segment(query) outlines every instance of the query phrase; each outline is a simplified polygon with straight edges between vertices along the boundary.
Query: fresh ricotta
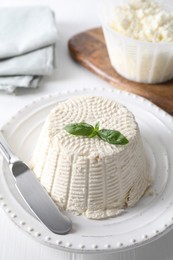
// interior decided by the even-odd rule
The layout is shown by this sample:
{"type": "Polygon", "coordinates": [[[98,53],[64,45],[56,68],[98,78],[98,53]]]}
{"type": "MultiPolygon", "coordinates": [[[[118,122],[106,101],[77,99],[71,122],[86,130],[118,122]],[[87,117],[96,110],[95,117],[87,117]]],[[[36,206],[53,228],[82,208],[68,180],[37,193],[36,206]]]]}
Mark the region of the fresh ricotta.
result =
{"type": "Polygon", "coordinates": [[[115,12],[112,20],[110,26],[117,32],[126,36],[139,40],[151,42],[173,42],[173,12],[169,12],[163,9],[160,4],[154,1],[144,0],[129,0],[128,4],[125,4],[115,8],[115,12]]]}
{"type": "Polygon", "coordinates": [[[32,160],[32,168],[42,184],[60,208],[72,212],[77,215],[81,214],[89,218],[100,219],[117,215],[123,211],[126,207],[135,205],[144,193],[150,184],[150,179],[148,167],[138,126],[131,112],[128,111],[126,107],[113,100],[106,99],[101,97],[90,96],[88,97],[75,97],[60,103],[51,111],[42,129],[32,160]],[[128,138],[129,142],[127,145],[112,145],[103,141],[97,137],[91,138],[71,135],[63,129],[68,123],[77,123],[84,122],[94,125],[99,121],[100,127],[114,130],[118,130],[128,138]]]}
{"type": "Polygon", "coordinates": [[[114,2],[115,6],[107,4],[110,8],[105,7],[106,13],[103,24],[103,29],[104,33],[109,56],[112,65],[119,74],[128,79],[133,81],[145,83],[161,83],[169,80],[173,78],[173,72],[172,68],[173,64],[173,53],[172,49],[173,35],[173,15],[171,3],[169,4],[165,1],[160,2],[147,0],[128,0],[126,1],[122,1],[120,6],[120,0],[118,3],[114,2]]]}

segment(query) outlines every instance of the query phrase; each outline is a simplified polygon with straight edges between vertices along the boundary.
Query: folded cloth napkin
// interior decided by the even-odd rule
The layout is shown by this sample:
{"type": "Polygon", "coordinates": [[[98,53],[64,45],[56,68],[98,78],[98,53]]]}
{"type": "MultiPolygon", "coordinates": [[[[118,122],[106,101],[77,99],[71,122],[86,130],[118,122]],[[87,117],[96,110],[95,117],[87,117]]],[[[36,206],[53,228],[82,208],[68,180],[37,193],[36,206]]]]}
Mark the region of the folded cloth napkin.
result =
{"type": "Polygon", "coordinates": [[[51,74],[55,65],[55,54],[54,50],[57,37],[57,33],[54,16],[53,12],[47,6],[39,6],[33,7],[24,7],[2,8],[0,10],[0,85],[0,89],[5,89],[10,92],[14,91],[16,87],[36,87],[39,83],[41,76],[51,74]]]}
{"type": "Polygon", "coordinates": [[[15,76],[11,77],[0,77],[0,90],[6,90],[6,92],[11,93],[15,92],[14,91],[17,87],[28,88],[35,88],[39,85],[41,78],[40,76],[15,76]]]}

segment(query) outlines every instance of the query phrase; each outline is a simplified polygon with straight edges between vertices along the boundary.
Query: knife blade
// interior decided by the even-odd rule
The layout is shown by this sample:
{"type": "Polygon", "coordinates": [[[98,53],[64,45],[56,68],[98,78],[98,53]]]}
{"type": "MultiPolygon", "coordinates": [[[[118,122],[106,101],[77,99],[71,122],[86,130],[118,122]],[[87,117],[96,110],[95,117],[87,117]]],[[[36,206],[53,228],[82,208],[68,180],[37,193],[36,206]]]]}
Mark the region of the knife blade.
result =
{"type": "Polygon", "coordinates": [[[42,223],[51,231],[56,234],[66,234],[70,231],[72,227],[72,223],[70,219],[61,212],[50,197],[46,191],[41,185],[34,174],[29,167],[16,156],[12,151],[2,134],[0,132],[0,150],[2,154],[8,163],[11,172],[15,180],[15,185],[21,196],[27,205],[42,223]]]}

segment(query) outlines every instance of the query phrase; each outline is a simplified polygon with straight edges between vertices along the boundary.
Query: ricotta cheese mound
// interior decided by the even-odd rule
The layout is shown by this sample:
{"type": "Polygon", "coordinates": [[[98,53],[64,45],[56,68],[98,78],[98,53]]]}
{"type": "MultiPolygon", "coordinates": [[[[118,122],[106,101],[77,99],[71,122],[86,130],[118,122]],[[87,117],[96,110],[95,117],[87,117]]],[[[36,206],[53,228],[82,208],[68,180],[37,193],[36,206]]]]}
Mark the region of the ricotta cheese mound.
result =
{"type": "Polygon", "coordinates": [[[112,21],[110,25],[115,31],[119,33],[134,39],[150,42],[173,42],[173,12],[167,11],[162,8],[160,4],[154,1],[144,0],[130,0],[128,3],[115,8],[115,13],[114,13],[112,21]]]}
{"type": "Polygon", "coordinates": [[[144,193],[151,183],[147,162],[140,134],[139,128],[132,113],[128,111],[126,107],[113,100],[94,96],[81,96],[68,99],[67,101],[61,102],[51,111],[46,120],[43,127],[32,158],[32,168],[41,183],[46,189],[50,195],[60,208],[71,212],[77,215],[82,215],[92,219],[100,219],[118,215],[127,207],[135,205],[144,193]],[[106,142],[97,137],[91,138],[80,136],[75,136],[65,131],[64,128],[67,124],[83,122],[94,125],[98,122],[100,123],[100,129],[102,128],[120,131],[130,142],[125,145],[114,145],[106,142]]]}

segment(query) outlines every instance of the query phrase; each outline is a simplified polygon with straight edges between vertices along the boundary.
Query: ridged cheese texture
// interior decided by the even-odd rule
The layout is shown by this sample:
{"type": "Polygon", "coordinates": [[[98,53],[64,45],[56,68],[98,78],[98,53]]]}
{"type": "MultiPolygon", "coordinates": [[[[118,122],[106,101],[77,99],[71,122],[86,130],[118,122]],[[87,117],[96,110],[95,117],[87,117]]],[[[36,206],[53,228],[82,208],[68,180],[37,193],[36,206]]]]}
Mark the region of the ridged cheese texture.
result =
{"type": "Polygon", "coordinates": [[[120,214],[126,207],[134,205],[141,197],[145,192],[150,183],[150,177],[139,129],[132,113],[128,111],[126,107],[113,100],[92,96],[82,96],[72,98],[58,104],[50,113],[42,129],[32,160],[32,168],[42,184],[59,207],[78,215],[82,214],[88,218],[99,219],[110,217],[120,214]],[[98,122],[100,123],[100,129],[102,128],[118,130],[128,138],[129,143],[125,145],[112,145],[96,137],[92,138],[71,135],[63,129],[68,123],[78,123],[85,122],[94,125],[98,122]]]}

